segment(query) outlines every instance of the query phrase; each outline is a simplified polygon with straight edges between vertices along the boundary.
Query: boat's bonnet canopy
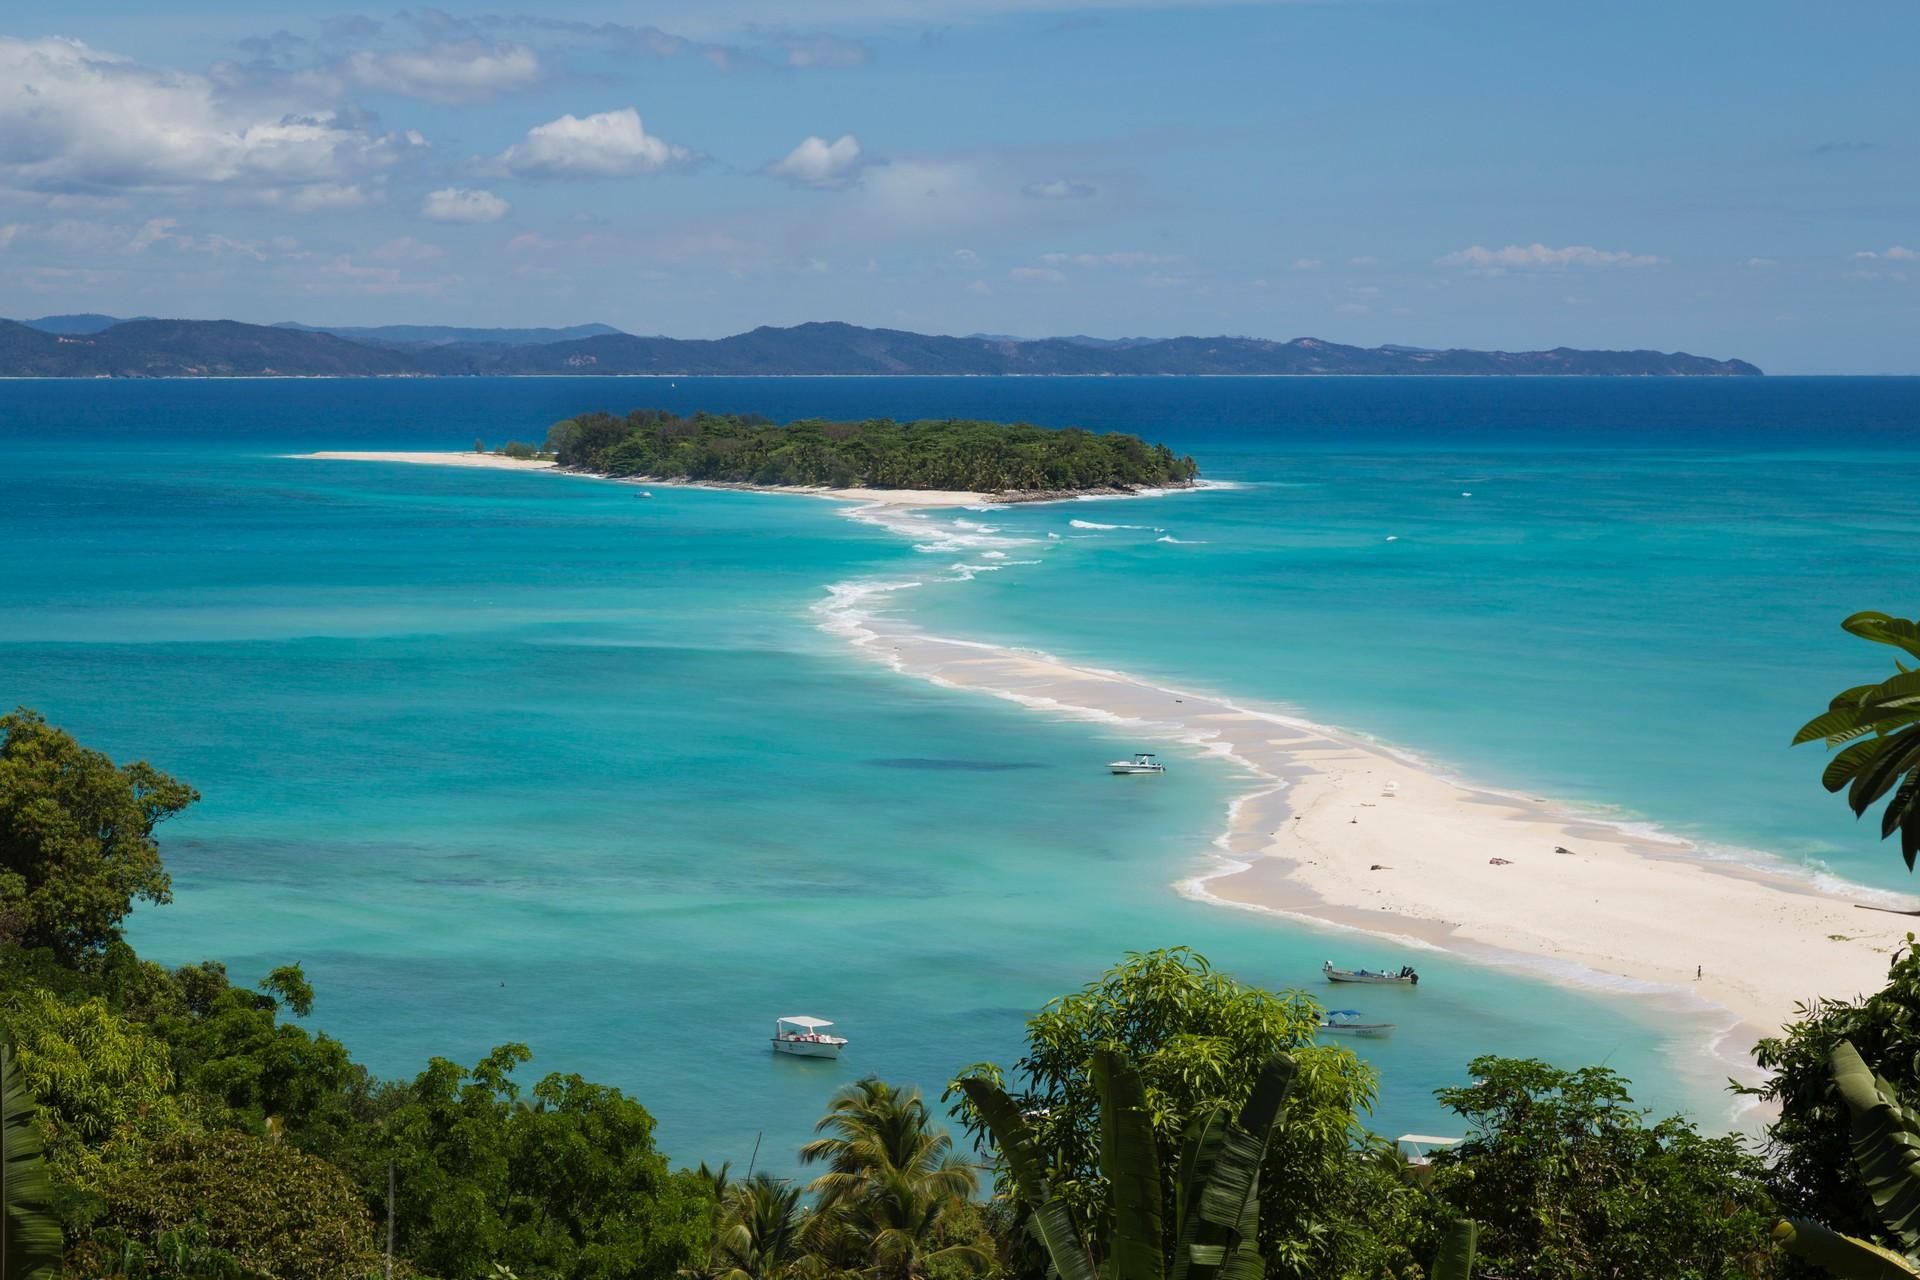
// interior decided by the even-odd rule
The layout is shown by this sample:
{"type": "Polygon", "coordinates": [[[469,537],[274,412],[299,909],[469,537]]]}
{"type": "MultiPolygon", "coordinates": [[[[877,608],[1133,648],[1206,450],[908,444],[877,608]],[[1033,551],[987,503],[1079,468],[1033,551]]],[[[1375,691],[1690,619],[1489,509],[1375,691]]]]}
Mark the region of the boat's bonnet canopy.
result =
{"type": "Polygon", "coordinates": [[[805,1015],[788,1016],[777,1019],[778,1023],[794,1025],[810,1029],[817,1029],[829,1027],[835,1025],[829,1021],[805,1015]]]}
{"type": "Polygon", "coordinates": [[[1328,1010],[1328,1016],[1333,1017],[1360,1017],[1360,1011],[1354,1010],[1328,1010]]]}

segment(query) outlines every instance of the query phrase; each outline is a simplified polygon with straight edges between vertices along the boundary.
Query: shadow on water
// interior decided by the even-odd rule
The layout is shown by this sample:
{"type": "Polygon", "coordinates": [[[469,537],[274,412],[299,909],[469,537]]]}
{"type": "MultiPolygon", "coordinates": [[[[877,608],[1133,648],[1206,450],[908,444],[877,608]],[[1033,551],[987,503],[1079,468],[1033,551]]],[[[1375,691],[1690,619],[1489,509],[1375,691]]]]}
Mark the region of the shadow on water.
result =
{"type": "Polygon", "coordinates": [[[863,762],[874,767],[938,771],[996,772],[1017,770],[1040,769],[1046,766],[1038,762],[1020,762],[912,757],[873,759],[863,762]]]}

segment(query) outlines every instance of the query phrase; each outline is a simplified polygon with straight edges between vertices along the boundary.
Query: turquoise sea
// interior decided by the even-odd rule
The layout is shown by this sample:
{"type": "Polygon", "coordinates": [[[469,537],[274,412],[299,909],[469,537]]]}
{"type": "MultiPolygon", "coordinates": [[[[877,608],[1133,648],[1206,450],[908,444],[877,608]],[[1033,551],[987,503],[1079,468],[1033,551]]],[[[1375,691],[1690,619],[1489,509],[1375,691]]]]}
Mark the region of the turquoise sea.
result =
{"type": "MultiPolygon", "coordinates": [[[[1464,774],[1688,834],[1730,857],[1760,848],[1877,888],[1908,885],[1896,854],[1817,787],[1817,754],[1785,748],[1799,722],[1886,659],[1835,625],[1859,607],[1911,613],[1920,549],[1920,380],[1174,379],[1170,378],[23,382],[0,383],[0,703],[28,705],[119,758],[141,756],[195,784],[206,799],[163,832],[178,900],[135,916],[135,944],[168,963],[220,957],[245,981],[297,959],[321,992],[314,1019],[381,1074],[411,1074],[432,1054],[469,1062],[507,1039],[533,1046],[532,1071],[573,1070],[629,1088],[654,1112],[673,1157],[785,1167],[833,1088],[868,1071],[938,1089],[968,1062],[1016,1057],[1024,1015],[1134,949],[1189,943],[1249,981],[1311,988],[1324,955],[1398,964],[1394,948],[1183,900],[1169,886],[1208,860],[1236,779],[1195,756],[1153,785],[1116,785],[1098,766],[1134,741],[893,674],[820,629],[817,607],[835,583],[918,579],[886,602],[924,626],[1285,706],[1389,740],[1464,774]],[[451,448],[539,435],[572,411],[642,405],[833,416],[981,416],[1134,431],[1192,453],[1223,491],[940,515],[919,544],[792,496],[660,489],[652,501],[592,479],[287,458],[307,449],[451,448]],[[772,1059],[764,1042],[776,1014],[833,1016],[855,1043],[839,1064],[772,1059]],[[956,519],[989,524],[1023,553],[984,560],[956,519]]],[[[1395,1040],[1359,1045],[1384,1073],[1379,1130],[1445,1128],[1430,1095],[1485,1051],[1618,1066],[1651,1104],[1728,1124],[1723,1068],[1692,1027],[1632,992],[1566,988],[1424,954],[1419,992],[1368,993],[1365,1010],[1400,1022],[1395,1040]]]]}

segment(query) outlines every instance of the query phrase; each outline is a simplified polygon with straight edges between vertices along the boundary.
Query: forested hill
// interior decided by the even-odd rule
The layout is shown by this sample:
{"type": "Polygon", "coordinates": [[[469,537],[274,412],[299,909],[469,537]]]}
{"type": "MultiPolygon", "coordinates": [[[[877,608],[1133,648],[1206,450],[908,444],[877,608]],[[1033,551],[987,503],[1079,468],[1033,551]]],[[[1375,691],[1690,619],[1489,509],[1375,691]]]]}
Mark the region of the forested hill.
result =
{"type": "Polygon", "coordinates": [[[1190,485],[1199,472],[1193,460],[1133,436],[980,421],[947,420],[900,423],[885,419],[851,422],[804,420],[781,426],[759,416],[699,414],[685,419],[660,410],[636,410],[622,417],[598,411],[559,422],[550,429],[546,444],[561,465],[612,476],[639,476],[727,483],[1024,493],[1111,491],[1190,485]]]}
{"type": "Polygon", "coordinates": [[[668,375],[1389,375],[1395,374],[1690,376],[1759,375],[1748,362],[1651,351],[1552,350],[1515,352],[1347,346],[1307,337],[1284,342],[1242,337],[1132,339],[952,337],[829,322],[764,328],[712,341],[643,337],[594,326],[541,330],[486,330],[407,326],[328,330],[232,322],[68,316],[21,323],[0,320],[0,377],[383,376],[663,374],[668,375]]]}

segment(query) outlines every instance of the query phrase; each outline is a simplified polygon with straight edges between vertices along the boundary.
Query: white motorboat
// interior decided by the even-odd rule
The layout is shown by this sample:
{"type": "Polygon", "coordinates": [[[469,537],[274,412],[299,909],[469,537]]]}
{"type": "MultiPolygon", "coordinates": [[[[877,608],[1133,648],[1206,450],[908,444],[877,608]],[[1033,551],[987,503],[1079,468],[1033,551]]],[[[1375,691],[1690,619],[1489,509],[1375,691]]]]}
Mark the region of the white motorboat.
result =
{"type": "Polygon", "coordinates": [[[1327,1033],[1350,1035],[1362,1038],[1389,1038],[1397,1025],[1389,1023],[1370,1023],[1361,1021],[1361,1014],[1355,1010],[1329,1010],[1318,1026],[1321,1031],[1327,1033]]]}
{"type": "Polygon", "coordinates": [[[825,1034],[826,1029],[834,1025],[828,1021],[804,1015],[776,1018],[776,1030],[772,1042],[773,1050],[797,1056],[837,1058],[848,1042],[847,1038],[825,1034]]]}
{"type": "Polygon", "coordinates": [[[1351,970],[1335,968],[1329,960],[1323,963],[1323,973],[1329,982],[1386,985],[1399,985],[1416,986],[1420,980],[1417,972],[1409,965],[1396,972],[1390,971],[1361,969],[1351,970]]]}
{"type": "Polygon", "coordinates": [[[1166,766],[1158,762],[1153,753],[1135,753],[1131,760],[1117,760],[1109,763],[1110,772],[1115,775],[1163,774],[1166,770],[1166,766]]]}

